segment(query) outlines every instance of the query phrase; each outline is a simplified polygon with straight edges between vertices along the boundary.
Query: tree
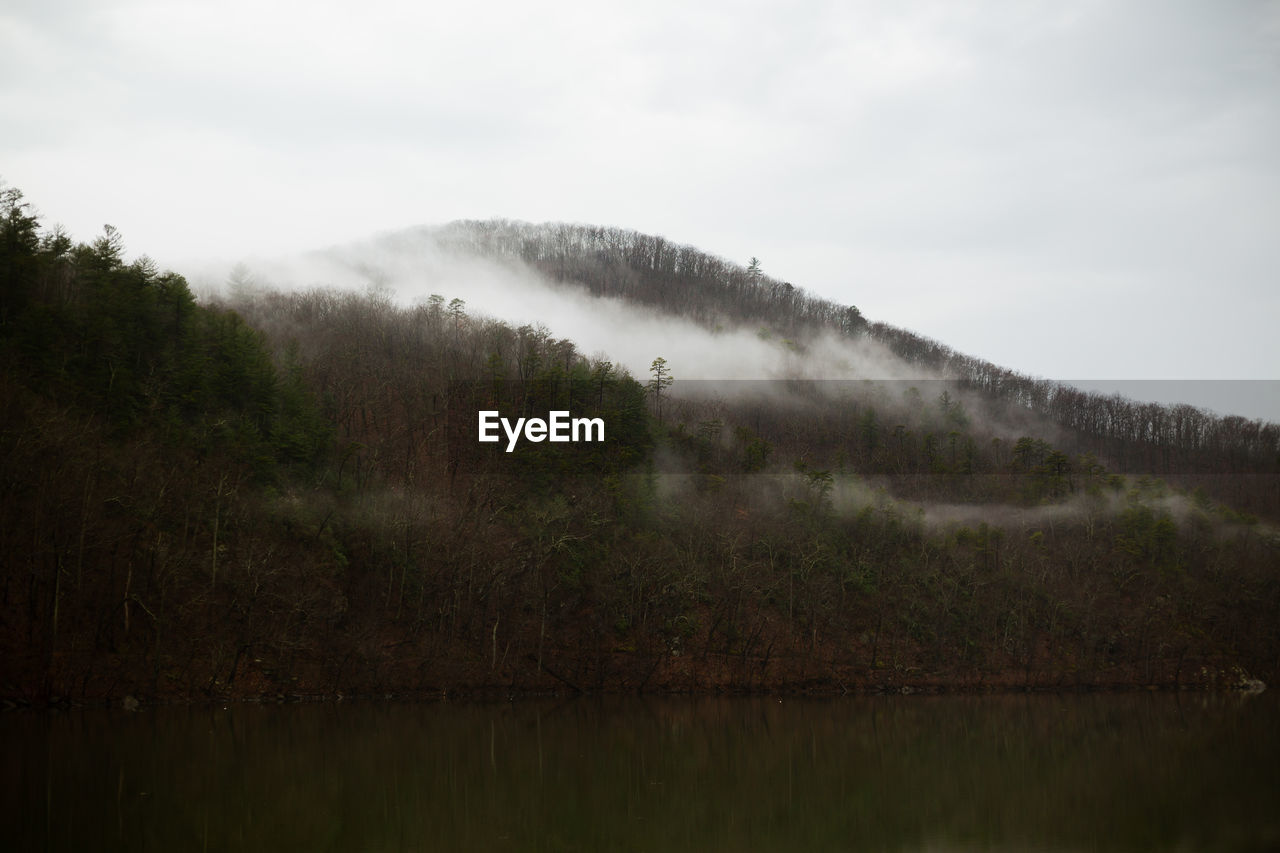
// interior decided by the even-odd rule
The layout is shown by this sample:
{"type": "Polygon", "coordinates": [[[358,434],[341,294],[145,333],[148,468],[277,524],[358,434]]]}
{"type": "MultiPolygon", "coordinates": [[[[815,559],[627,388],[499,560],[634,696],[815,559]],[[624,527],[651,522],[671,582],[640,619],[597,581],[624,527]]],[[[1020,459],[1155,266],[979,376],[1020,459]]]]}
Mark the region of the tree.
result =
{"type": "Polygon", "coordinates": [[[868,326],[868,322],[857,307],[851,305],[846,308],[842,317],[842,329],[845,334],[852,336],[860,335],[866,332],[868,326]]]}
{"type": "Polygon", "coordinates": [[[466,311],[466,304],[464,300],[460,298],[453,298],[448,305],[448,312],[453,320],[455,332],[459,330],[467,316],[466,311]]]}
{"type": "Polygon", "coordinates": [[[659,422],[662,423],[661,401],[665,390],[673,384],[675,378],[669,374],[666,360],[660,356],[651,363],[652,377],[648,384],[648,390],[654,396],[655,408],[659,422]]]}
{"type": "Polygon", "coordinates": [[[36,265],[36,253],[39,242],[38,219],[29,213],[29,205],[23,202],[23,194],[16,188],[0,186],[0,271],[4,284],[0,289],[0,325],[4,324],[24,308],[34,284],[36,265]]]}

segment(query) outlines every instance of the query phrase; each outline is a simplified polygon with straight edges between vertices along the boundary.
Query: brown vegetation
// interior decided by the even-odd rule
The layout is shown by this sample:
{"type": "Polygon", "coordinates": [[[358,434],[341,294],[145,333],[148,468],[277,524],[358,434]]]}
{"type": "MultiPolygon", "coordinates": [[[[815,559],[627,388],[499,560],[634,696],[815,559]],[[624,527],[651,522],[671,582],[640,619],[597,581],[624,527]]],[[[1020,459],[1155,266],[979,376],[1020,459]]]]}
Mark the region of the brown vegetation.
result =
{"type": "MultiPolygon", "coordinates": [[[[1233,687],[1248,675],[1273,680],[1280,665],[1275,426],[1093,397],[970,364],[903,333],[893,348],[945,363],[962,380],[947,386],[807,386],[757,397],[642,383],[545,332],[470,316],[460,299],[403,309],[379,292],[242,293],[235,305],[196,305],[181,278],[123,258],[117,234],[83,247],[40,229],[11,190],[3,213],[0,402],[1,695],[14,702],[76,701],[439,692],[995,689],[1155,686],[1233,687]],[[610,439],[601,447],[531,447],[488,454],[466,439],[477,405],[500,403],[528,413],[564,406],[607,417],[610,439]],[[1134,470],[1204,479],[1198,492],[1117,471],[1134,470]],[[672,395],[655,418],[652,390],[672,395]]],[[[586,229],[528,229],[461,225],[453,237],[511,253],[561,277],[698,318],[765,320],[798,337],[809,326],[890,340],[895,333],[759,275],[652,237],[586,229]]]]}

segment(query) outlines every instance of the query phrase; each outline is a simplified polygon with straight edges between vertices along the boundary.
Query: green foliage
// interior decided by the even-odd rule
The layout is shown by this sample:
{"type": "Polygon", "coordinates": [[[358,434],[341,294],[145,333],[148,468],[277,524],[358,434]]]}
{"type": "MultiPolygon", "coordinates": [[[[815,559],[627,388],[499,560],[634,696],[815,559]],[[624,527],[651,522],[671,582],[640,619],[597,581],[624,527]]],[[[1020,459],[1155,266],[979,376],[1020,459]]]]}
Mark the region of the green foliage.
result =
{"type": "Polygon", "coordinates": [[[662,421],[662,403],[667,391],[674,382],[674,377],[670,375],[665,358],[657,357],[651,364],[651,370],[652,376],[647,385],[648,392],[653,397],[655,410],[660,424],[662,421]]]}
{"type": "Polygon", "coordinates": [[[867,453],[873,453],[880,445],[881,428],[874,408],[868,408],[859,420],[857,429],[860,440],[867,453]]]}
{"type": "MultiPolygon", "coordinates": [[[[187,690],[189,695],[280,692],[269,673],[288,673],[319,695],[465,685],[491,690],[768,688],[894,689],[915,678],[942,685],[1029,686],[1137,681],[1176,684],[1200,660],[1277,660],[1275,553],[1266,524],[1224,526],[1221,521],[1257,521],[1196,495],[1190,523],[1174,523],[1170,491],[1158,480],[1137,479],[1127,502],[1109,500],[1127,486],[1090,455],[1073,456],[1029,434],[1006,447],[950,397],[862,389],[849,406],[816,396],[800,405],[680,402],[681,422],[661,430],[647,410],[669,402],[667,362],[655,358],[652,379],[639,382],[606,361],[590,361],[542,327],[509,328],[437,296],[415,309],[399,309],[383,293],[241,294],[240,312],[198,304],[181,277],[126,258],[124,241],[112,228],[87,246],[41,231],[18,192],[0,191],[0,403],[0,547],[6,555],[0,632],[24,690],[187,690]],[[520,444],[512,455],[474,442],[476,407],[529,418],[558,408],[607,421],[605,444],[520,444]],[[981,516],[981,506],[1062,501],[1083,490],[1071,510],[981,516]],[[924,505],[964,503],[977,518],[966,526],[938,528],[924,505]],[[682,475],[656,474],[655,431],[682,475]],[[453,393],[466,395],[462,442],[450,414],[453,393]],[[772,476],[778,458],[800,459],[796,475],[772,476]],[[832,473],[847,467],[868,478],[856,483],[832,473]]],[[[780,302],[802,305],[801,294],[762,280],[780,302]]]]}
{"type": "Polygon", "coordinates": [[[749,427],[741,426],[735,430],[735,436],[738,442],[742,447],[742,461],[741,466],[744,473],[751,473],[763,471],[767,465],[769,457],[773,449],[771,443],[756,435],[749,427]]]}
{"type": "Polygon", "coordinates": [[[952,398],[949,392],[944,390],[940,395],[937,402],[939,411],[945,424],[954,428],[963,428],[969,426],[969,418],[962,405],[959,401],[952,398]]]}
{"type": "Polygon", "coordinates": [[[182,276],[158,272],[148,257],[126,264],[123,236],[109,225],[93,243],[71,247],[61,234],[38,241],[34,218],[23,216],[20,196],[10,192],[4,197],[4,267],[18,269],[18,299],[6,300],[7,321],[0,328],[0,345],[22,361],[31,387],[44,389],[103,416],[119,434],[158,428],[171,439],[205,454],[226,452],[250,465],[261,479],[274,480],[279,465],[316,465],[332,434],[307,387],[295,354],[287,357],[283,380],[264,337],[233,312],[198,306],[182,276]],[[27,283],[58,280],[58,289],[22,288],[27,283]]]}
{"type": "Polygon", "coordinates": [[[40,242],[37,218],[29,212],[29,205],[24,202],[22,193],[17,189],[0,185],[0,274],[3,278],[3,285],[0,289],[0,327],[7,326],[11,318],[24,310],[35,288],[40,261],[40,242]]]}
{"type": "MultiPolygon", "coordinates": [[[[1055,449],[1045,441],[1024,435],[1016,442],[1013,452],[1014,468],[1027,475],[1023,480],[1022,498],[1029,503],[1042,503],[1062,499],[1076,490],[1074,475],[1076,467],[1068,455],[1055,449]]],[[[1095,491],[1105,471],[1090,459],[1086,458],[1079,463],[1084,466],[1086,481],[1095,491]]]]}
{"type": "Polygon", "coordinates": [[[1134,502],[1122,512],[1117,526],[1116,546],[1119,551],[1154,568],[1169,569],[1180,568],[1181,558],[1178,547],[1178,532],[1176,524],[1167,512],[1157,511],[1145,504],[1134,502]]]}

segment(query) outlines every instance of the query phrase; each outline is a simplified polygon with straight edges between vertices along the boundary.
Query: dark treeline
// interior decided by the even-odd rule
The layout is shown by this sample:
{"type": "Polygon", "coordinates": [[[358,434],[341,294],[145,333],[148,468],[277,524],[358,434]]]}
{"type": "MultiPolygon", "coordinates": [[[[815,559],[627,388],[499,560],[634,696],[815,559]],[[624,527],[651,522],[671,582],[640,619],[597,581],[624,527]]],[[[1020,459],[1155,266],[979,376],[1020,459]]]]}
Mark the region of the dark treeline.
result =
{"type": "Polygon", "coordinates": [[[962,387],[976,391],[987,401],[986,407],[1011,406],[1045,416],[1069,433],[1062,441],[1076,451],[1091,453],[1119,472],[1154,474],[1190,488],[1201,487],[1241,508],[1273,518],[1280,517],[1280,424],[1236,416],[1219,416],[1189,404],[1167,405],[1132,401],[1121,396],[1084,391],[1061,383],[1030,377],[957,352],[936,341],[880,323],[871,324],[869,333],[908,361],[959,379],[962,387]]]}
{"type": "Polygon", "coordinates": [[[1218,416],[1193,406],[1140,403],[1119,396],[1082,391],[1054,381],[1031,377],[958,352],[929,338],[882,323],[868,323],[856,307],[839,305],[761,273],[758,264],[745,267],[660,237],[619,229],[560,224],[535,225],[508,221],[465,221],[429,233],[432,239],[456,250],[524,262],[554,280],[579,285],[597,295],[619,297],[693,319],[710,328],[735,324],[763,327],[784,338],[799,340],[824,329],[852,337],[868,336],[926,375],[952,378],[986,398],[988,407],[1015,408],[1043,416],[1072,433],[1061,442],[1070,451],[1092,453],[1115,471],[1165,476],[1189,488],[1200,487],[1249,511],[1280,518],[1280,425],[1236,416],[1218,416]]]}
{"type": "Polygon", "coordinates": [[[858,308],[837,305],[806,293],[803,289],[765,275],[757,265],[745,268],[687,245],[676,244],[663,238],[620,229],[561,224],[534,225],[503,220],[458,222],[427,233],[444,247],[489,257],[519,260],[557,281],[575,282],[596,295],[617,297],[686,317],[705,325],[763,325],[788,338],[820,328],[838,328],[854,333],[867,328],[858,308]]]}
{"type": "Polygon", "coordinates": [[[226,304],[197,304],[182,277],[126,257],[115,231],[85,245],[46,231],[11,189],[0,206],[0,555],[0,696],[24,702],[364,694],[550,690],[852,690],[1160,685],[1235,686],[1249,675],[1272,679],[1280,667],[1280,583],[1274,530],[1200,494],[1179,494],[1156,480],[1125,478],[1033,431],[996,444],[973,399],[929,387],[846,400],[683,400],[655,377],[633,378],[534,325],[515,327],[471,314],[460,299],[400,308],[381,292],[242,293],[226,304]],[[609,441],[597,447],[481,452],[464,438],[478,404],[536,414],[562,405],[609,422],[609,441]]]}

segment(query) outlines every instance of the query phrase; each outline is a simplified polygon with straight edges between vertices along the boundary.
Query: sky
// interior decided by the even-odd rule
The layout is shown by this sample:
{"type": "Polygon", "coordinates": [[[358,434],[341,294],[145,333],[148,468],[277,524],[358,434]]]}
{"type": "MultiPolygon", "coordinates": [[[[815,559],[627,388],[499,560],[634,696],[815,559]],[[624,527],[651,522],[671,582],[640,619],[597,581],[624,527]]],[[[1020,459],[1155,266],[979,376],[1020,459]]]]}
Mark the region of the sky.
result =
{"type": "Polygon", "coordinates": [[[506,2],[117,2],[109,0],[6,0],[0,12],[0,180],[23,191],[48,226],[60,222],[76,239],[92,239],[106,222],[120,229],[129,248],[177,271],[335,245],[410,226],[489,217],[618,226],[657,234],[742,263],[754,256],[777,278],[1024,373],[1064,380],[1280,380],[1280,2],[1156,0],[963,2],[506,2]]]}

